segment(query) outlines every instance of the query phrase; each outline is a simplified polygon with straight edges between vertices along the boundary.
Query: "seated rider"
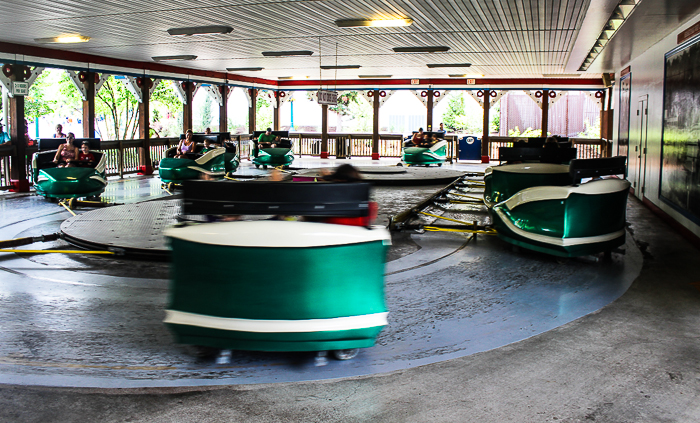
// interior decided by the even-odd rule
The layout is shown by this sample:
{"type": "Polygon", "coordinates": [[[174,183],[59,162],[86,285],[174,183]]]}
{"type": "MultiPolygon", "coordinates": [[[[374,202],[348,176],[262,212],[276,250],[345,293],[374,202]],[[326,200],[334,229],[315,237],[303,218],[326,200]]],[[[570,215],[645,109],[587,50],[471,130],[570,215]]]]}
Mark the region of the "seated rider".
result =
{"type": "Polygon", "coordinates": [[[53,161],[59,167],[74,167],[73,161],[77,160],[78,156],[78,148],[74,146],[73,142],[75,138],[73,133],[69,132],[66,137],[66,143],[59,145],[59,146],[53,161]]]}
{"type": "Polygon", "coordinates": [[[193,139],[193,131],[190,129],[188,129],[185,134],[185,138],[181,140],[178,145],[176,150],[176,154],[173,158],[187,158],[187,154],[194,153],[195,145],[196,145],[193,139]]]}
{"type": "Polygon", "coordinates": [[[423,127],[419,128],[418,132],[413,135],[412,140],[411,140],[414,146],[418,146],[425,141],[425,136],[423,131],[423,127]]]}
{"type": "Polygon", "coordinates": [[[437,134],[433,133],[431,137],[429,138],[426,137],[419,145],[420,147],[429,148],[431,147],[439,141],[437,134]]]}
{"type": "Polygon", "coordinates": [[[81,146],[80,152],[78,156],[79,166],[95,167],[96,163],[96,159],[94,155],[90,152],[89,143],[88,141],[84,141],[81,146]]]}
{"type": "Polygon", "coordinates": [[[279,136],[276,136],[271,133],[273,131],[268,127],[265,133],[260,135],[258,139],[258,148],[276,148],[276,142],[280,140],[279,136]]]}
{"type": "MultiPolygon", "coordinates": [[[[369,227],[377,217],[378,211],[378,203],[371,201],[368,206],[368,216],[354,217],[328,217],[322,220],[327,223],[355,226],[362,226],[369,227]]],[[[322,180],[338,183],[347,183],[360,182],[364,179],[358,169],[349,164],[343,164],[337,168],[334,172],[330,173],[326,171],[322,180]]]]}

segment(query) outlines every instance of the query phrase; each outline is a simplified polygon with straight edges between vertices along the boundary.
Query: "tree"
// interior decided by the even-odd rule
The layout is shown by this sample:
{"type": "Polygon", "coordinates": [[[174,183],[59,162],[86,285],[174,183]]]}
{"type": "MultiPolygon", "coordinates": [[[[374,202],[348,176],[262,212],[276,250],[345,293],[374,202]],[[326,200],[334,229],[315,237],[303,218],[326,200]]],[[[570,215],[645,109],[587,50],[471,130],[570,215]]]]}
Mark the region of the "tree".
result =
{"type": "Polygon", "coordinates": [[[269,127],[273,127],[273,111],[272,100],[266,95],[262,95],[263,91],[261,91],[257,97],[256,108],[256,130],[264,130],[269,127]]]}

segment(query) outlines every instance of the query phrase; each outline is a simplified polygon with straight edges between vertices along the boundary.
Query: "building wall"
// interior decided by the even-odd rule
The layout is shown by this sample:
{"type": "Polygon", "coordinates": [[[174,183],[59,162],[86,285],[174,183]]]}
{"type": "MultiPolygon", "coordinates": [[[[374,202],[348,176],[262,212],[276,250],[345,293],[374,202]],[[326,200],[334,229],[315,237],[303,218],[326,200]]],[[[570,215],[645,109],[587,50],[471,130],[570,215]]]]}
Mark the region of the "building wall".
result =
{"type": "Polygon", "coordinates": [[[661,166],[661,145],[663,124],[664,78],[665,54],[677,47],[677,35],[700,20],[700,14],[698,14],[638,57],[616,70],[616,88],[613,94],[615,113],[614,128],[615,134],[619,136],[619,96],[620,74],[623,69],[630,65],[631,77],[629,150],[628,155],[628,179],[636,185],[634,195],[642,199],[646,199],[658,207],[696,235],[700,237],[700,226],[664,202],[659,199],[661,166]],[[640,153],[640,140],[643,135],[642,120],[639,102],[645,98],[648,102],[648,117],[646,131],[646,155],[640,153]]]}

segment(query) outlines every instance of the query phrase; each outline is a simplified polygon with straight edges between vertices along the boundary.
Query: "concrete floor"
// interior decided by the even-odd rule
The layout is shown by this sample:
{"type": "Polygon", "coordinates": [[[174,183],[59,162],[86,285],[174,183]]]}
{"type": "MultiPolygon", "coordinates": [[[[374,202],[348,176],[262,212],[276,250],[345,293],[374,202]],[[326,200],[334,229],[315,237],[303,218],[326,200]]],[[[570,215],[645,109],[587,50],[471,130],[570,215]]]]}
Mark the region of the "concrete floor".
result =
{"type": "MultiPolygon", "coordinates": [[[[631,199],[628,208],[629,235],[644,255],[642,273],[623,296],[598,311],[541,334],[492,350],[423,366],[381,374],[323,381],[214,387],[129,389],[74,389],[0,385],[0,421],[66,421],[231,422],[353,421],[556,422],[700,422],[700,354],[700,291],[700,273],[696,265],[699,252],[635,200],[631,199]]],[[[39,213],[36,208],[28,208],[28,213],[39,213]]]]}

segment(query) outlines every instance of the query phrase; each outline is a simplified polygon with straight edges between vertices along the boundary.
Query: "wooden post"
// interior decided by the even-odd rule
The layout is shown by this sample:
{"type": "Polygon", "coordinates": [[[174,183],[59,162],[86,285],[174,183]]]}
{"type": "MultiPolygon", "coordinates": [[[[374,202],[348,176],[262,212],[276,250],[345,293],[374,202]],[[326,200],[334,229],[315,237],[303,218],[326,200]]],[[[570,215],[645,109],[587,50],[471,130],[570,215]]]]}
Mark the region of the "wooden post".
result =
{"type": "Polygon", "coordinates": [[[549,96],[550,90],[546,89],[542,91],[542,108],[541,131],[541,137],[547,137],[548,127],[549,103],[549,96]]]}
{"type": "Polygon", "coordinates": [[[194,82],[186,81],[182,83],[185,96],[186,102],[183,106],[183,129],[182,133],[184,134],[188,129],[192,129],[193,125],[193,116],[192,107],[194,82]]]}
{"type": "MultiPolygon", "coordinates": [[[[11,141],[15,149],[11,157],[10,170],[11,187],[10,191],[15,192],[29,192],[29,180],[27,179],[26,164],[26,151],[27,143],[25,134],[27,130],[25,122],[25,100],[24,96],[15,95],[9,99],[9,107],[11,128],[10,133],[11,141]]],[[[9,80],[13,81],[24,81],[23,70],[23,66],[13,65],[13,73],[9,80]]]]}
{"type": "Polygon", "coordinates": [[[327,159],[329,155],[328,154],[328,105],[324,104],[322,107],[322,120],[321,147],[320,158],[327,159]]]}
{"type": "Polygon", "coordinates": [[[248,124],[249,133],[251,134],[255,131],[256,127],[256,110],[258,89],[247,89],[250,97],[249,114],[249,126],[248,124]]]}
{"type": "Polygon", "coordinates": [[[86,99],[83,103],[82,112],[83,137],[88,138],[95,138],[95,81],[100,76],[94,72],[86,72],[86,79],[83,83],[86,90],[86,99]]]}
{"type": "Polygon", "coordinates": [[[372,149],[372,160],[379,160],[380,156],[379,151],[379,114],[380,100],[379,91],[380,90],[376,89],[372,91],[373,93],[373,126],[372,149]]]}
{"type": "Polygon", "coordinates": [[[490,117],[489,119],[490,111],[490,98],[491,90],[485,89],[483,92],[483,131],[481,143],[482,149],[482,163],[489,163],[490,159],[489,154],[489,137],[490,117]]]}
{"type": "MultiPolygon", "coordinates": [[[[138,174],[145,175],[149,175],[153,174],[153,170],[152,161],[150,155],[150,88],[153,83],[152,79],[148,77],[137,78],[137,86],[140,81],[141,97],[142,100],[139,104],[139,137],[142,141],[142,145],[139,149],[139,165],[138,174]]],[[[191,111],[191,103],[190,108],[191,111]]]]}
{"type": "Polygon", "coordinates": [[[280,106],[280,96],[279,98],[280,91],[275,91],[274,94],[275,94],[274,99],[276,105],[273,109],[273,128],[275,131],[279,131],[280,106]]]}
{"type": "Polygon", "coordinates": [[[225,85],[220,85],[219,88],[221,94],[222,100],[222,104],[219,109],[219,132],[228,132],[228,116],[227,112],[228,96],[230,89],[225,85]]]}
{"type": "Polygon", "coordinates": [[[433,122],[433,111],[434,89],[427,89],[427,114],[426,131],[431,133],[433,122]]]}

